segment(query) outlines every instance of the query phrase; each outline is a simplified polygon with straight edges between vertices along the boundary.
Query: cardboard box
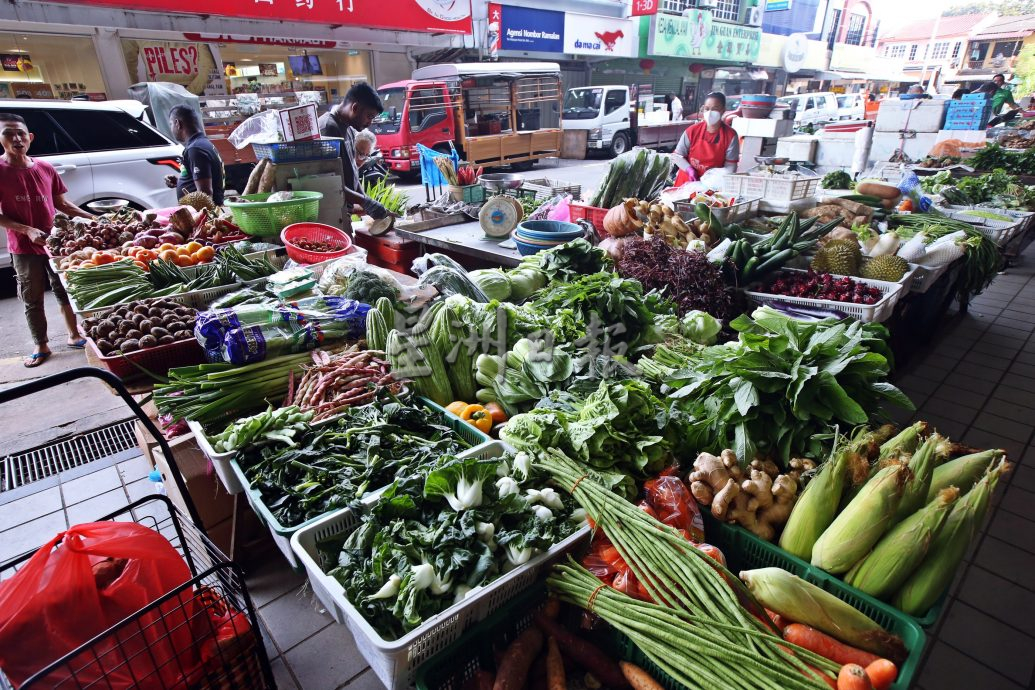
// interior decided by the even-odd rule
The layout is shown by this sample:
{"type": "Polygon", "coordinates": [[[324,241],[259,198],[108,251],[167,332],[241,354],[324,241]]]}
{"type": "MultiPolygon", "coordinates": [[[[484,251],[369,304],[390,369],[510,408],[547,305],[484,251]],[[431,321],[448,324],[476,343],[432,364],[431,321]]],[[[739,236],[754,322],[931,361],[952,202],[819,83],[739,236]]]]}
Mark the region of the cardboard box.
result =
{"type": "MultiPolygon", "coordinates": [[[[168,443],[172,451],[191,498],[194,503],[203,527],[208,531],[231,519],[234,509],[234,497],[227,493],[211,467],[208,459],[198,446],[193,434],[187,434],[168,443]]],[[[187,503],[181,494],[172,475],[170,466],[161,450],[156,448],[153,453],[156,468],[161,474],[168,497],[184,516],[188,516],[187,503]]],[[[229,550],[229,543],[221,544],[216,544],[225,550],[229,550]]]]}
{"type": "Polygon", "coordinates": [[[320,138],[317,109],[315,104],[308,104],[283,109],[278,111],[281,131],[286,141],[306,141],[320,138]]]}

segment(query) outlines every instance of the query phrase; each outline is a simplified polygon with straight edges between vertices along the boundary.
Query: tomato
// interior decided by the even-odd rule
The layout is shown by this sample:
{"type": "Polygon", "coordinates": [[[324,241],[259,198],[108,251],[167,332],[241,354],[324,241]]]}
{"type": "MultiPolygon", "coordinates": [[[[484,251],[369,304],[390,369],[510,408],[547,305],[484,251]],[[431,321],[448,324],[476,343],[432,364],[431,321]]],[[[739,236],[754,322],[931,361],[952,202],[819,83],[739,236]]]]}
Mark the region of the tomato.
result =
{"type": "Polygon", "coordinates": [[[176,255],[175,259],[173,260],[176,265],[182,267],[186,267],[194,265],[190,255],[176,255]]]}
{"type": "Polygon", "coordinates": [[[159,254],[159,258],[171,262],[176,262],[178,255],[174,249],[164,249],[159,254]]]}
{"type": "Polygon", "coordinates": [[[160,253],[167,250],[175,250],[175,245],[168,243],[164,243],[159,245],[157,249],[160,253]]]}
{"type": "Polygon", "coordinates": [[[213,260],[215,256],[215,248],[208,246],[203,246],[194,253],[201,262],[208,262],[213,260]]]}
{"type": "Polygon", "coordinates": [[[195,241],[191,241],[185,246],[189,251],[189,253],[193,254],[200,250],[204,246],[199,243],[195,241]]]}

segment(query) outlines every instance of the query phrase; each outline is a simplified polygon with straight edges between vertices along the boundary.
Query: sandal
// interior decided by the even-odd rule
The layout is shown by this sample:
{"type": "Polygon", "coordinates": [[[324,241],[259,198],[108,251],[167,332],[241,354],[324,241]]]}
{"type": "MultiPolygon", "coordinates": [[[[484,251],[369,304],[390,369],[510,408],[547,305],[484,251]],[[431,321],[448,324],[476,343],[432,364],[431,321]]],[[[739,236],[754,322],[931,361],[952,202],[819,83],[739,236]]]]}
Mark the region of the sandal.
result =
{"type": "Polygon", "coordinates": [[[44,352],[40,353],[34,353],[23,361],[23,366],[27,368],[34,368],[39,366],[45,362],[51,355],[51,352],[44,352]]]}
{"type": "Polygon", "coordinates": [[[78,349],[85,349],[86,343],[87,342],[85,338],[82,338],[77,340],[72,343],[66,343],[69,348],[78,349]]]}

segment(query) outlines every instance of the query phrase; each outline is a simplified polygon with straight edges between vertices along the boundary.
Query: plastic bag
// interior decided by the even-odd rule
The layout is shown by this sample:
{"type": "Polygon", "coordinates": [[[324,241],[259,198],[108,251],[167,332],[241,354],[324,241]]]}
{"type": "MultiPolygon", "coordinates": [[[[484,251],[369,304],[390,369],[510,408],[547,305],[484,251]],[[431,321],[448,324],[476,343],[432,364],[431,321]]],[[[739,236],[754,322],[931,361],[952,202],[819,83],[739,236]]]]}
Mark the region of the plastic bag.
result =
{"type": "Polygon", "coordinates": [[[657,477],[646,482],[644,486],[648,501],[655,513],[658,520],[683,532],[688,539],[695,542],[704,542],[704,527],[698,504],[682,480],[675,476],[676,469],[670,468],[657,477]]]}
{"type": "Polygon", "coordinates": [[[274,143],[282,141],[279,117],[277,110],[268,110],[254,114],[244,121],[233,130],[227,139],[237,150],[253,143],[274,143]]]}
{"type": "Polygon", "coordinates": [[[550,209],[547,215],[548,220],[567,222],[571,222],[570,207],[571,197],[566,195],[559,199],[550,209]]]}
{"type": "MultiPolygon", "coordinates": [[[[0,667],[16,686],[58,659],[188,581],[192,576],[184,560],[163,535],[139,524],[115,521],[80,524],[60,533],[38,550],[12,578],[0,584],[0,667]]],[[[182,668],[192,668],[200,661],[188,623],[194,607],[175,598],[142,616],[115,639],[99,641],[41,680],[40,687],[56,687],[62,682],[85,688],[95,683],[106,688],[175,687],[182,683],[182,668]],[[75,682],[69,683],[71,669],[76,669],[75,682]]]]}

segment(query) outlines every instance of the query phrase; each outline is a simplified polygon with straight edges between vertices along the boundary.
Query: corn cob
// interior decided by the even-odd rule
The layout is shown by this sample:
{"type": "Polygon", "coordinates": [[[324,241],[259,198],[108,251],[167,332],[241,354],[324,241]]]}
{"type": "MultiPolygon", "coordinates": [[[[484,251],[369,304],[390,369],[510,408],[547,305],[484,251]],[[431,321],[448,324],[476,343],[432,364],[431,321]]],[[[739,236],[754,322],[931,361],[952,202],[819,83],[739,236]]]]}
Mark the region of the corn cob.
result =
{"type": "Polygon", "coordinates": [[[780,568],[769,567],[743,572],[739,575],[758,602],[767,609],[796,622],[811,626],[845,643],[872,652],[900,664],[907,655],[902,640],[885,630],[877,623],[850,605],[818,587],[780,568]]]}
{"type": "Polygon", "coordinates": [[[930,502],[941,489],[951,486],[956,486],[962,492],[966,493],[972,488],[990,466],[998,459],[1006,455],[1003,449],[993,449],[956,458],[935,468],[927,498],[930,502]]]}
{"type": "Polygon", "coordinates": [[[901,500],[895,514],[895,523],[900,522],[921,508],[926,502],[936,461],[935,456],[935,450],[940,441],[944,439],[936,434],[932,434],[911,457],[907,464],[911,473],[905,484],[901,500]]]}
{"type": "Polygon", "coordinates": [[[865,556],[894,523],[895,516],[910,471],[905,464],[897,464],[883,469],[870,481],[866,483],[859,493],[824,532],[813,548],[811,563],[833,574],[845,573],[865,556]]]}
{"type": "Polygon", "coordinates": [[[869,481],[881,470],[893,463],[909,460],[920,444],[928,426],[926,422],[921,421],[907,427],[898,433],[883,441],[877,451],[876,457],[867,474],[853,473],[851,483],[842,500],[842,508],[858,495],[864,485],[869,481]]]}
{"type": "Polygon", "coordinates": [[[940,492],[934,500],[899,523],[880,540],[874,549],[844,577],[847,583],[874,597],[885,599],[894,594],[923,560],[933,540],[944,523],[960,493],[958,488],[950,487],[940,492]]]}
{"type": "Polygon", "coordinates": [[[980,528],[988,508],[998,479],[1011,468],[1005,460],[1001,460],[987,471],[980,481],[956,503],[920,565],[909,577],[893,599],[893,606],[910,615],[919,616],[929,610],[948,588],[955,576],[957,567],[963,559],[975,534],[980,528]]]}

